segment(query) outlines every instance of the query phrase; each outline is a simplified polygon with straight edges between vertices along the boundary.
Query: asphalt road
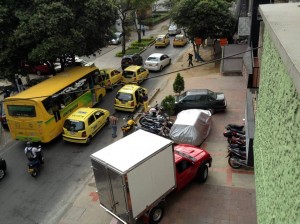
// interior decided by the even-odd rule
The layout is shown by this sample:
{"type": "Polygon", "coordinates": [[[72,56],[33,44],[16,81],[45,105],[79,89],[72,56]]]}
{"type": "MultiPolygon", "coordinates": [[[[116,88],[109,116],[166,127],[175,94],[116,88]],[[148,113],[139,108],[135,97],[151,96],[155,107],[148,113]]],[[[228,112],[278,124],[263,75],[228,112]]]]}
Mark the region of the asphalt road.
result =
{"type": "MultiPolygon", "coordinates": [[[[1,213],[0,218],[0,223],[13,224],[20,223],[24,224],[43,223],[56,223],[64,213],[71,205],[77,194],[83,187],[91,173],[91,165],[89,156],[96,151],[113,142],[110,128],[104,127],[95,137],[89,146],[68,143],[64,142],[60,136],[50,143],[41,145],[45,155],[45,164],[37,178],[31,177],[27,172],[27,160],[24,154],[24,143],[15,141],[3,150],[1,153],[8,163],[8,170],[7,175],[4,180],[0,182],[0,209],[1,213]]],[[[166,48],[155,49],[154,45],[141,54],[145,60],[151,53],[158,52],[168,54],[175,62],[183,50],[183,48],[173,48],[171,45],[166,48]]],[[[147,88],[149,93],[160,86],[164,77],[158,77],[170,71],[170,67],[166,67],[162,72],[154,72],[150,74],[151,79],[145,81],[142,85],[147,88]]],[[[110,112],[114,111],[113,107],[114,97],[121,86],[116,88],[112,91],[108,91],[102,102],[97,106],[108,109],[110,112]]],[[[118,49],[109,45],[108,49],[103,49],[100,55],[96,55],[94,59],[97,66],[97,61],[109,60],[110,52],[118,49]]],[[[123,123],[122,117],[126,117],[128,113],[118,112],[118,116],[123,123]]],[[[106,64],[106,67],[115,67],[115,65],[106,64]]],[[[120,123],[117,131],[120,131],[120,123]]]]}

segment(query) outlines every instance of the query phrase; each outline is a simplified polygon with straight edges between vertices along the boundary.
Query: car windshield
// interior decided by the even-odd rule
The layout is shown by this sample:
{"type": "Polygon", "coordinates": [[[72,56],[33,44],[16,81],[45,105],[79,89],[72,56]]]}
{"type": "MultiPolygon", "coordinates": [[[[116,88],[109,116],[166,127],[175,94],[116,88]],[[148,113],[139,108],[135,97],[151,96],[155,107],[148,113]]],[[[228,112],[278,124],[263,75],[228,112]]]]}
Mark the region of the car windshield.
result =
{"type": "Polygon", "coordinates": [[[208,95],[213,98],[216,99],[217,99],[217,94],[216,93],[211,91],[212,90],[208,90],[208,95]]]}
{"type": "Polygon", "coordinates": [[[187,92],[186,92],[182,93],[182,94],[178,96],[178,100],[180,100],[186,96],[187,94],[187,92]]]}
{"type": "Polygon", "coordinates": [[[158,37],[157,39],[156,37],[156,41],[163,41],[163,38],[162,37],[158,37]]]}
{"type": "Polygon", "coordinates": [[[129,71],[125,71],[124,70],[123,75],[125,78],[130,78],[135,77],[135,72],[129,71]]]}
{"type": "Polygon", "coordinates": [[[182,37],[175,36],[175,38],[173,39],[178,40],[182,40],[184,38],[182,37]]]}
{"type": "Polygon", "coordinates": [[[69,131],[80,131],[85,129],[85,127],[84,122],[80,121],[78,121],[67,119],[64,124],[64,128],[65,128],[69,131]]]}
{"type": "Polygon", "coordinates": [[[133,60],[131,58],[127,57],[128,58],[123,58],[122,61],[124,63],[128,63],[129,61],[129,63],[133,60]]]}
{"type": "Polygon", "coordinates": [[[132,94],[126,93],[118,92],[116,96],[117,99],[121,101],[132,101],[133,99],[133,98],[132,94]]]}
{"type": "Polygon", "coordinates": [[[156,57],[149,57],[148,56],[147,61],[153,61],[157,62],[159,59],[156,57]]]}

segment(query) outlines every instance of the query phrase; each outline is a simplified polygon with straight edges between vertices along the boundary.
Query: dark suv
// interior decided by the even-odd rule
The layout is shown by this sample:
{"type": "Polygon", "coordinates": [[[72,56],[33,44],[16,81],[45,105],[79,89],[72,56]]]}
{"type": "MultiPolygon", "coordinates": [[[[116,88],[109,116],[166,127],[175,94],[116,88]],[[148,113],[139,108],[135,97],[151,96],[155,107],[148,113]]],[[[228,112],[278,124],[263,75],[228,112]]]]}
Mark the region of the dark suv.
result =
{"type": "Polygon", "coordinates": [[[0,118],[1,124],[4,129],[8,130],[8,126],[5,113],[4,108],[4,106],[3,101],[0,101],[0,118]]]}
{"type": "Polygon", "coordinates": [[[143,58],[138,54],[134,54],[132,55],[127,55],[123,56],[122,60],[121,61],[121,65],[123,71],[126,67],[127,67],[131,65],[137,65],[142,66],[143,64],[143,58]]]}
{"type": "Polygon", "coordinates": [[[227,104],[224,93],[218,92],[214,92],[210,90],[206,89],[192,89],[194,90],[189,90],[180,95],[176,97],[175,106],[175,112],[176,114],[183,110],[190,109],[200,109],[209,110],[213,115],[215,111],[224,111],[226,108],[227,104]]]}

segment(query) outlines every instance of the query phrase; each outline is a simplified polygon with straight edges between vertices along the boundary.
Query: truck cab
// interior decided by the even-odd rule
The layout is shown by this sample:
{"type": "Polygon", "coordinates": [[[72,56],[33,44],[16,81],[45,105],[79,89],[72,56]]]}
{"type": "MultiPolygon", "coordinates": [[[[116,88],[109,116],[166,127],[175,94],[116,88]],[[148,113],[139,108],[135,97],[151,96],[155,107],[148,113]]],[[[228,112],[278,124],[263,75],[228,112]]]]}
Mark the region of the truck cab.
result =
{"type": "Polygon", "coordinates": [[[200,148],[190,145],[185,144],[181,144],[174,147],[174,154],[176,169],[176,180],[177,186],[176,190],[179,191],[183,188],[189,183],[193,180],[196,179],[198,182],[203,183],[207,180],[208,176],[208,169],[207,164],[211,167],[212,159],[210,155],[207,151],[200,148]]]}

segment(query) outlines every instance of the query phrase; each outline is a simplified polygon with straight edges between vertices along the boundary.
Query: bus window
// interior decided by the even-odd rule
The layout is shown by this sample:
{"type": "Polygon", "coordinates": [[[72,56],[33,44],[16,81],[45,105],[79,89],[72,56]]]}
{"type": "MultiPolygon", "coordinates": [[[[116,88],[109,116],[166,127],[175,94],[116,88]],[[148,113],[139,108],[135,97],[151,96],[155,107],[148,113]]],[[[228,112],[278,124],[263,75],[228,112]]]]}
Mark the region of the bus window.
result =
{"type": "Polygon", "coordinates": [[[34,106],[18,105],[9,105],[7,106],[9,115],[14,117],[18,116],[23,117],[36,117],[36,113],[35,108],[34,106]]]}

